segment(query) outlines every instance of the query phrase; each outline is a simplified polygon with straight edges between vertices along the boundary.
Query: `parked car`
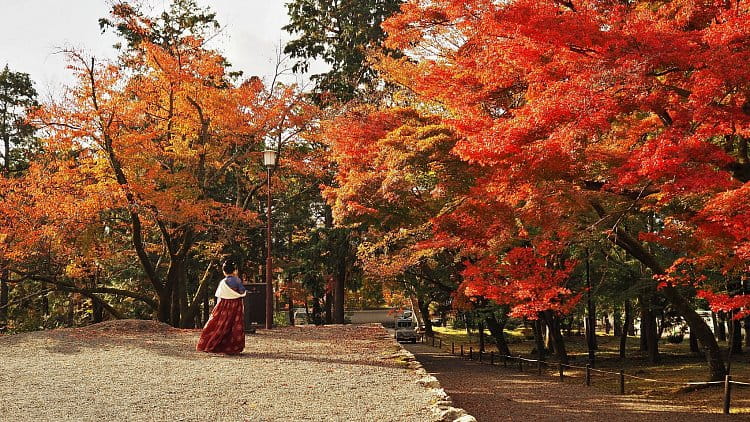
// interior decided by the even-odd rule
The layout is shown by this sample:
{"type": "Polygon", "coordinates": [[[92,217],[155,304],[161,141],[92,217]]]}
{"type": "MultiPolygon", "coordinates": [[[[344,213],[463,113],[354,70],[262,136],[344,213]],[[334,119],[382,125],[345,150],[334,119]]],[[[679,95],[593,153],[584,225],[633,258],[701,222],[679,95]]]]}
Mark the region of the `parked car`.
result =
{"type": "Polygon", "coordinates": [[[415,321],[411,318],[404,318],[403,316],[396,319],[395,326],[395,339],[400,342],[401,341],[411,341],[412,343],[416,343],[418,336],[416,325],[415,321]]]}
{"type": "Polygon", "coordinates": [[[307,310],[303,308],[296,308],[294,311],[294,321],[295,325],[304,325],[309,323],[309,320],[307,310]]]}

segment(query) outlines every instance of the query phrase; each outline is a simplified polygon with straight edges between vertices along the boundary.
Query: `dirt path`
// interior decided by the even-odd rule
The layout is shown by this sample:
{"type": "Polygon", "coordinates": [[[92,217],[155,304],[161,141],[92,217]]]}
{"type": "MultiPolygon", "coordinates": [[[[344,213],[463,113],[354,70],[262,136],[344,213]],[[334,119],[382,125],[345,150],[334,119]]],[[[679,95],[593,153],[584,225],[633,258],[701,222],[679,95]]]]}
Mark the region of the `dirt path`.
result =
{"type": "Polygon", "coordinates": [[[422,364],[427,371],[438,379],[445,390],[453,399],[455,406],[463,408],[480,422],[497,421],[604,421],[608,422],[625,421],[699,421],[703,422],[737,420],[731,417],[709,413],[704,409],[691,408],[685,403],[672,403],[648,399],[638,396],[627,396],[609,395],[599,390],[571,382],[561,383],[548,376],[541,377],[531,374],[466,360],[453,356],[448,352],[426,345],[417,344],[405,346],[422,364]]]}
{"type": "Polygon", "coordinates": [[[260,332],[247,337],[245,353],[235,357],[195,352],[198,330],[178,330],[150,321],[114,321],[80,329],[55,330],[0,337],[0,421],[347,421],[407,421],[420,422],[433,420],[432,405],[436,400],[434,392],[415,384],[419,377],[399,356],[400,349],[381,327],[369,326],[292,327],[260,332]]]}

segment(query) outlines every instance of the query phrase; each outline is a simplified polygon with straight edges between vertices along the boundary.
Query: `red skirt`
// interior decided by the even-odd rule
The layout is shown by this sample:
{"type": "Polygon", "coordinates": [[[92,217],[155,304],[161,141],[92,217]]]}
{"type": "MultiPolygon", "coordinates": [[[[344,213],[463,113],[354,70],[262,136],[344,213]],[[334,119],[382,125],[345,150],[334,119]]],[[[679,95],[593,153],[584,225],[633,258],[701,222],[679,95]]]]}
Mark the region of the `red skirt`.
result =
{"type": "Polygon", "coordinates": [[[199,351],[230,354],[238,354],[243,351],[245,344],[243,309],[243,298],[235,299],[221,299],[218,305],[215,306],[210,317],[202,331],[201,335],[196,348],[199,351]]]}

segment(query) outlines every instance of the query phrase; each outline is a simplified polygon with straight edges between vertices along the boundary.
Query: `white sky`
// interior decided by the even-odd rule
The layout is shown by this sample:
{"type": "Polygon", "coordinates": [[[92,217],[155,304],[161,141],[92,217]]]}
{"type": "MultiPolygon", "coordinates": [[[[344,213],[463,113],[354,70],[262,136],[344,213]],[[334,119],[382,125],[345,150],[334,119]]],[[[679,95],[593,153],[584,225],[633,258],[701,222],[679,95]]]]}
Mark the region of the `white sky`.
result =
{"type": "MultiPolygon", "coordinates": [[[[54,53],[60,47],[84,48],[87,52],[98,57],[114,57],[115,53],[111,46],[116,42],[110,30],[103,35],[99,29],[98,19],[108,16],[109,0],[0,0],[0,68],[7,63],[13,71],[29,73],[42,97],[57,90],[63,84],[70,83],[72,79],[62,56],[54,53]]],[[[273,75],[277,48],[289,39],[289,35],[280,28],[287,23],[285,0],[197,0],[201,6],[211,6],[224,30],[213,42],[212,46],[224,52],[234,69],[244,71],[246,76],[256,75],[267,78],[273,75]]],[[[149,0],[158,13],[169,5],[168,0],[149,0]]],[[[318,64],[313,70],[320,72],[324,68],[318,64]]],[[[297,77],[291,77],[286,81],[294,81],[297,77]]]]}

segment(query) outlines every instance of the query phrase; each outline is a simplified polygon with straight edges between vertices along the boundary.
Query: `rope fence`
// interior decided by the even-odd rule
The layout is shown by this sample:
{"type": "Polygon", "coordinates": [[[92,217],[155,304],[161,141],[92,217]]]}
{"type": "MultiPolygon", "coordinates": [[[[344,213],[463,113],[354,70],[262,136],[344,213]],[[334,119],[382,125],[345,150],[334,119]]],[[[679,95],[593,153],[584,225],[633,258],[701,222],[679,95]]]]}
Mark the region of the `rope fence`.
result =
{"type": "MultiPolygon", "coordinates": [[[[591,386],[592,378],[592,373],[596,373],[616,377],[618,382],[618,394],[625,395],[625,379],[632,379],[661,384],[685,386],[699,386],[724,385],[723,414],[730,414],[731,394],[732,386],[750,387],[750,382],[744,382],[732,380],[732,376],[727,375],[723,381],[692,382],[673,381],[649,378],[628,374],[623,370],[617,372],[593,368],[588,364],[583,366],[561,363],[557,363],[559,380],[563,383],[566,376],[565,369],[578,369],[584,371],[583,381],[586,386],[591,386]]],[[[456,353],[457,346],[455,342],[450,342],[450,349],[451,355],[456,355],[473,360],[477,360],[481,363],[487,362],[494,366],[497,360],[502,360],[503,368],[509,368],[508,362],[516,360],[519,371],[524,372],[524,363],[528,367],[535,364],[538,375],[543,375],[545,367],[549,367],[549,363],[543,360],[500,354],[490,352],[489,361],[484,357],[488,354],[480,350],[475,353],[473,347],[469,346],[467,354],[463,343],[458,344],[459,354],[456,353]]],[[[428,344],[427,336],[431,338],[431,346],[443,349],[443,337],[422,335],[422,344],[428,344]]]]}

